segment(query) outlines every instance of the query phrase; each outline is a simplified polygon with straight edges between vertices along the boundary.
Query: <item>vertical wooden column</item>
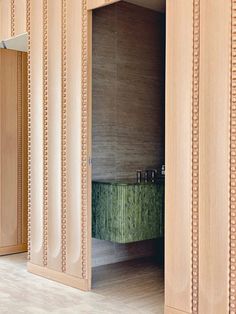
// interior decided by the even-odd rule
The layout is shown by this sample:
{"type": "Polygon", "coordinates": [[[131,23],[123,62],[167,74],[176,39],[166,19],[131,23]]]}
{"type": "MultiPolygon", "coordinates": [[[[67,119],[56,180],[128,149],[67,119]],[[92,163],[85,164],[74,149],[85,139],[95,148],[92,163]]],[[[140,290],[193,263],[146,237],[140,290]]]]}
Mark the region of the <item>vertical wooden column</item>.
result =
{"type": "Polygon", "coordinates": [[[24,176],[26,170],[25,168],[27,157],[25,153],[27,149],[24,142],[26,140],[25,136],[27,132],[27,117],[26,112],[27,102],[25,97],[27,88],[26,83],[26,54],[14,51],[9,51],[1,49],[0,54],[0,218],[0,255],[26,251],[27,247],[27,203],[24,201],[27,193],[27,176],[24,176]]]}
{"type": "Polygon", "coordinates": [[[191,314],[191,277],[192,273],[191,262],[191,253],[192,249],[191,245],[192,189],[192,89],[193,67],[193,1],[185,0],[176,1],[174,0],[167,0],[167,29],[166,38],[167,42],[166,97],[166,181],[165,220],[165,304],[167,313],[175,313],[174,309],[191,314]]]}
{"type": "Polygon", "coordinates": [[[44,63],[43,56],[43,0],[32,0],[30,3],[30,12],[28,12],[28,24],[30,19],[29,40],[29,78],[29,102],[28,106],[29,136],[29,193],[28,197],[29,213],[29,257],[31,262],[43,266],[43,258],[44,248],[43,244],[44,240],[44,232],[43,228],[44,218],[44,164],[44,123],[43,109],[44,105],[43,80],[43,67],[44,63]]]}
{"type": "Polygon", "coordinates": [[[61,50],[62,44],[62,29],[61,25],[64,5],[63,8],[60,2],[57,6],[55,1],[49,1],[45,4],[44,17],[44,127],[46,132],[44,132],[44,207],[46,216],[45,222],[48,226],[48,239],[45,237],[44,247],[47,258],[45,258],[45,265],[57,271],[61,271],[62,247],[62,233],[61,228],[62,206],[61,192],[62,182],[61,154],[62,134],[61,130],[62,116],[62,101],[63,97],[62,90],[62,66],[63,62],[61,50]]]}
{"type": "Polygon", "coordinates": [[[88,38],[88,32],[89,18],[87,8],[87,1],[67,0],[27,0],[27,26],[29,38],[29,180],[29,258],[28,269],[32,272],[87,291],[91,285],[90,247],[91,235],[91,228],[89,198],[90,185],[89,176],[90,167],[88,163],[89,154],[88,107],[88,53],[89,49],[88,38]]]}
{"type": "Polygon", "coordinates": [[[0,40],[6,39],[11,37],[11,0],[0,0],[0,40]]]}
{"type": "Polygon", "coordinates": [[[229,234],[230,174],[230,167],[229,163],[230,157],[230,91],[231,29],[231,0],[201,0],[201,39],[200,43],[201,51],[200,85],[200,206],[200,226],[199,235],[200,239],[199,254],[199,313],[218,314],[229,313],[229,272],[229,234]]]}

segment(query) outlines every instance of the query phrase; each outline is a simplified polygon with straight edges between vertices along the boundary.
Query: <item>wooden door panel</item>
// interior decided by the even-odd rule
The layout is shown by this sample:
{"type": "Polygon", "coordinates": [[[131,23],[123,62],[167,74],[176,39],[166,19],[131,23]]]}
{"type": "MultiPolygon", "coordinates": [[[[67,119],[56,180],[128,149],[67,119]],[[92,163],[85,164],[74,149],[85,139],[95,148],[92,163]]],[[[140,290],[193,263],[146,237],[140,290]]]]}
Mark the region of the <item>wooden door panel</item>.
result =
{"type": "Polygon", "coordinates": [[[26,100],[24,96],[26,89],[26,73],[22,68],[26,65],[24,61],[27,55],[16,51],[0,50],[0,109],[1,113],[0,118],[0,162],[0,216],[0,254],[6,254],[26,250],[27,216],[27,207],[23,201],[26,194],[26,183],[23,185],[24,180],[28,180],[22,174],[23,165],[22,162],[23,140],[22,136],[27,127],[25,119],[26,115],[26,100]]]}
{"type": "Polygon", "coordinates": [[[185,312],[190,313],[191,309],[191,232],[192,198],[191,192],[192,186],[192,134],[192,88],[193,66],[193,34],[192,30],[193,24],[193,5],[192,1],[186,0],[167,0],[167,30],[166,35],[167,39],[166,66],[166,153],[165,210],[165,305],[185,312]]]}
{"type": "Polygon", "coordinates": [[[87,68],[88,46],[87,23],[89,19],[85,1],[67,0],[60,1],[56,0],[48,1],[31,0],[27,2],[27,27],[29,35],[29,118],[29,183],[29,226],[29,254],[28,271],[85,290],[89,290],[91,286],[91,269],[90,256],[91,228],[89,198],[89,175],[87,129],[87,68]]]}

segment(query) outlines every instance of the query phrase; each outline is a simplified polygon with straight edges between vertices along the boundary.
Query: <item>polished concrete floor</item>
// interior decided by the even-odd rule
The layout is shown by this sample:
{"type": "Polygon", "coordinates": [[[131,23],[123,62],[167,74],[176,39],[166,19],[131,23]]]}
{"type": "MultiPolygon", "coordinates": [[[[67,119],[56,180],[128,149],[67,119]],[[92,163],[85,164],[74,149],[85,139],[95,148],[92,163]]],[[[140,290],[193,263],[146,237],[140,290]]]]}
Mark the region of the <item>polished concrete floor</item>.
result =
{"type": "Polygon", "coordinates": [[[44,313],[59,313],[64,314],[68,313],[89,314],[105,313],[109,314],[122,313],[163,314],[163,272],[159,267],[149,260],[134,261],[106,266],[98,267],[93,270],[93,291],[86,293],[31,274],[26,271],[26,254],[20,254],[8,256],[0,257],[0,314],[7,313],[13,314],[18,313],[27,313],[31,314],[44,313]]]}

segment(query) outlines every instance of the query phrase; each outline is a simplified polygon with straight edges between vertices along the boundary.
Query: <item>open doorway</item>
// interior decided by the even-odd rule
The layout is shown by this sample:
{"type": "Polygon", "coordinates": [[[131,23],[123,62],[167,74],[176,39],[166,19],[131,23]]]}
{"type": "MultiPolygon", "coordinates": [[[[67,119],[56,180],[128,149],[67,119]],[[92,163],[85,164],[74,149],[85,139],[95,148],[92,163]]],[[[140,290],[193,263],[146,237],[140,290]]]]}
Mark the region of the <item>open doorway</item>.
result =
{"type": "Polygon", "coordinates": [[[28,114],[27,101],[27,35],[23,35],[1,42],[0,57],[0,133],[0,229],[0,256],[17,253],[27,252],[27,233],[28,225],[27,221],[28,211],[28,157],[28,131],[27,118],[28,114]]]}
{"type": "Polygon", "coordinates": [[[145,1],[122,1],[93,11],[93,36],[92,115],[92,233],[93,238],[92,247],[92,289],[99,294],[124,302],[132,307],[144,308],[147,312],[163,313],[164,309],[164,196],[165,174],[165,17],[164,6],[145,7],[145,1]]]}

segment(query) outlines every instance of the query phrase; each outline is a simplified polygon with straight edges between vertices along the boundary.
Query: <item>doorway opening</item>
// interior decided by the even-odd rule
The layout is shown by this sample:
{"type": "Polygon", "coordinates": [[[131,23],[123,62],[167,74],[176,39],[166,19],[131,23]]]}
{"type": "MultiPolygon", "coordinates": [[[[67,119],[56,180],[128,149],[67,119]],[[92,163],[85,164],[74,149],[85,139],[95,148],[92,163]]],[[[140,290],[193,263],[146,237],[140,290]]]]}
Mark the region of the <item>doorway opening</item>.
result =
{"type": "Polygon", "coordinates": [[[165,175],[165,10],[164,1],[158,1],[158,9],[147,7],[147,1],[122,1],[93,11],[92,54],[92,192],[92,289],[97,293],[125,303],[132,308],[143,308],[148,312],[163,313],[164,309],[164,197],[165,175]]]}

